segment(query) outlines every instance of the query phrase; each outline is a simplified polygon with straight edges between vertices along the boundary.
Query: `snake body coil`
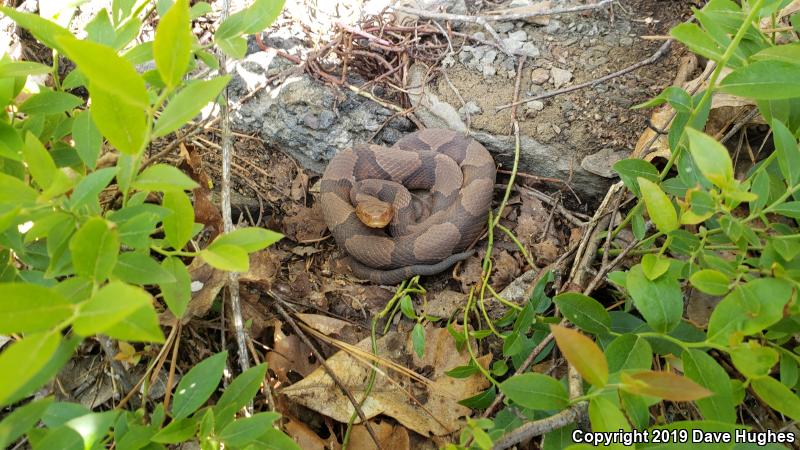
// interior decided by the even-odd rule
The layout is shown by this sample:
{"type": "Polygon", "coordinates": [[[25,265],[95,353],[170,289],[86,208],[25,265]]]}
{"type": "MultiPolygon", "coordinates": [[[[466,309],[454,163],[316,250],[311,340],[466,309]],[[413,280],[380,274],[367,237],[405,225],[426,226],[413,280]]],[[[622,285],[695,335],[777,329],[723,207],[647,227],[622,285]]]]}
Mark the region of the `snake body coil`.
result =
{"type": "Polygon", "coordinates": [[[326,169],[321,182],[321,204],[326,222],[338,245],[352,257],[350,266],[356,276],[381,284],[395,284],[414,275],[431,275],[443,271],[471,253],[464,251],[483,229],[491,204],[496,172],[495,164],[489,152],[477,141],[451,130],[425,129],[404,137],[391,147],[361,144],[341,152],[333,158],[326,169]],[[394,216],[388,230],[368,227],[358,217],[354,203],[366,197],[392,204],[394,216]],[[429,191],[429,211],[425,211],[414,199],[416,190],[429,191]]]}

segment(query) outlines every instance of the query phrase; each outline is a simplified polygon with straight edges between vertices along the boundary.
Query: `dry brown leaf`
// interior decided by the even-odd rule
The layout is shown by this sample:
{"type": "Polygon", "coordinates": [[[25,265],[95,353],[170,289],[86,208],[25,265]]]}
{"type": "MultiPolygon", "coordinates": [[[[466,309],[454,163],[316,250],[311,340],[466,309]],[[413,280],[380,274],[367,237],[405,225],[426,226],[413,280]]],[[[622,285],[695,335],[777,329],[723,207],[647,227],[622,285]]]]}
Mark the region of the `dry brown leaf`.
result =
{"type": "Polygon", "coordinates": [[[294,372],[304,377],[311,373],[315,368],[319,366],[319,362],[310,362],[313,358],[310,349],[295,335],[285,335],[281,329],[281,322],[276,320],[271,323],[273,330],[274,328],[272,351],[268,352],[266,356],[266,360],[270,369],[274,371],[279,380],[285,383],[293,381],[288,376],[289,372],[294,372]]]}
{"type": "MultiPolygon", "coordinates": [[[[299,421],[289,418],[284,427],[285,432],[298,444],[299,448],[306,450],[327,450],[327,442],[321,438],[305,424],[299,421]]],[[[335,447],[330,450],[337,450],[339,447],[337,442],[335,447]]]]}
{"type": "Polygon", "coordinates": [[[296,242],[306,242],[319,239],[326,234],[327,227],[319,203],[316,203],[311,209],[303,206],[299,207],[295,213],[286,216],[283,221],[283,230],[285,235],[296,242]]]}
{"type": "MultiPolygon", "coordinates": [[[[370,421],[370,424],[377,437],[382,449],[387,450],[410,450],[410,440],[408,432],[405,428],[399,425],[393,425],[385,421],[370,421]]],[[[373,450],[378,448],[364,425],[355,425],[352,430],[349,443],[349,447],[355,449],[373,450]]]]}
{"type": "Polygon", "coordinates": [[[239,276],[240,281],[258,284],[264,287],[270,288],[274,282],[280,270],[280,258],[270,249],[269,248],[250,254],[249,261],[249,271],[239,276]]]}
{"type": "MultiPolygon", "coordinates": [[[[226,276],[225,272],[214,268],[207,264],[199,258],[195,258],[188,267],[188,269],[191,279],[191,285],[192,297],[188,304],[186,312],[183,317],[182,323],[188,323],[192,318],[205,316],[213,304],[215,298],[226,282],[226,276]]],[[[174,321],[174,317],[170,311],[166,310],[158,317],[162,325],[172,324],[174,321]]]]}
{"type": "Polygon", "coordinates": [[[349,322],[323,315],[313,314],[297,314],[298,319],[299,318],[308,325],[324,334],[329,336],[334,335],[341,335],[344,328],[352,326],[349,322]]]}
{"type": "Polygon", "coordinates": [[[493,287],[498,291],[504,288],[509,283],[514,280],[519,273],[520,267],[516,259],[508,252],[504,250],[495,251],[493,258],[493,270],[490,282],[493,287]]]}
{"type": "Polygon", "coordinates": [[[290,195],[293,200],[297,201],[301,201],[305,199],[307,191],[309,178],[305,173],[301,171],[297,175],[293,180],[291,186],[291,190],[290,195]]]}
{"type": "MultiPolygon", "coordinates": [[[[462,419],[470,414],[471,410],[458,404],[459,400],[475,395],[487,387],[488,382],[480,375],[459,379],[447,377],[444,372],[458,366],[468,364],[469,356],[465,351],[460,353],[455,349],[453,340],[446,329],[427,326],[425,336],[426,348],[425,357],[421,360],[414,355],[409,334],[392,331],[377,341],[379,357],[404,365],[412,364],[411,370],[432,373],[430,385],[411,380],[409,376],[392,371],[391,376],[400,386],[389,382],[384,374],[388,370],[385,365],[379,364],[380,369],[372,392],[361,407],[368,419],[383,414],[394,418],[404,426],[424,436],[450,434],[462,426],[462,419]],[[405,391],[412,392],[421,405],[410,398],[405,391]]],[[[334,384],[323,368],[319,368],[303,380],[280,391],[291,400],[341,422],[347,422],[353,413],[353,407],[345,395],[334,384]]],[[[356,398],[361,399],[365,390],[370,371],[370,365],[340,350],[327,360],[327,364],[356,398]]],[[[371,346],[371,339],[364,339],[356,345],[368,353],[371,346]]]]}

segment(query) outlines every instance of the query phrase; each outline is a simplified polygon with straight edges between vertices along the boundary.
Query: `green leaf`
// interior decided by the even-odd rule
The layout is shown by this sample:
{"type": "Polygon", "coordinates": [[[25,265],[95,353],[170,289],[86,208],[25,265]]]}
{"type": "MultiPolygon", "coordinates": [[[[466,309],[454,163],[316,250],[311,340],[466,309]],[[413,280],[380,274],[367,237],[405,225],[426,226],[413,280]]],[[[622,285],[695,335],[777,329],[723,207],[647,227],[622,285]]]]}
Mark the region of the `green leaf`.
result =
{"type": "Polygon", "coordinates": [[[253,448],[273,450],[301,450],[298,444],[291,438],[279,430],[275,429],[268,429],[254,441],[257,444],[253,448]]]}
{"type": "Polygon", "coordinates": [[[730,353],[731,359],[737,369],[743,375],[748,378],[754,378],[768,376],[771,370],[779,362],[779,355],[777,351],[771,348],[761,346],[755,341],[751,341],[745,344],[744,343],[730,349],[730,353]]]}
{"type": "Polygon", "coordinates": [[[747,98],[762,100],[772,100],[787,99],[800,96],[800,64],[774,60],[767,60],[763,61],[757,61],[736,70],[726,76],[720,83],[720,91],[747,98]]]}
{"type": "Polygon", "coordinates": [[[95,444],[99,443],[106,435],[117,417],[121,412],[117,410],[112,410],[99,413],[91,413],[72,419],[64,425],[81,435],[85,448],[96,448],[95,444]]]}
{"type": "Polygon", "coordinates": [[[26,114],[57,114],[72,110],[83,103],[82,99],[74,95],[65,92],[53,91],[44,91],[30,97],[19,107],[19,111],[26,114]]]}
{"type": "Polygon", "coordinates": [[[736,412],[730,380],[724,369],[710,356],[701,350],[690,349],[682,353],[682,358],[685,375],[713,393],[714,395],[701,399],[696,400],[697,406],[705,419],[731,423],[736,423],[736,412]]]}
{"type": "Polygon", "coordinates": [[[624,334],[614,339],[608,346],[605,351],[605,355],[608,363],[610,373],[614,373],[623,370],[647,370],[651,368],[652,362],[652,350],[650,345],[647,340],[634,334],[624,334]]]}
{"type": "Polygon", "coordinates": [[[258,391],[260,386],[265,380],[267,369],[266,362],[257,366],[252,367],[242,373],[233,380],[224,391],[222,395],[214,407],[215,413],[219,423],[223,424],[232,419],[237,412],[251,401],[258,391]]]}
{"type": "Polygon", "coordinates": [[[689,146],[692,157],[703,176],[717,186],[723,189],[731,186],[733,179],[733,167],[731,159],[727,149],[715,139],[699,131],[687,127],[686,131],[689,141],[689,146]]]}
{"type": "MultiPolygon", "coordinates": [[[[800,148],[798,145],[797,140],[788,128],[779,119],[773,119],[771,124],[773,135],[773,140],[780,170],[784,178],[790,186],[797,184],[800,179],[800,148]]],[[[758,173],[766,178],[766,170],[758,173]]]]}
{"type": "Polygon", "coordinates": [[[621,160],[615,163],[613,167],[615,171],[619,174],[621,179],[627,188],[638,197],[642,196],[637,179],[641,177],[650,181],[657,182],[659,178],[659,172],[650,162],[634,158],[621,160]]]}
{"type": "Polygon", "coordinates": [[[214,36],[215,43],[224,51],[230,54],[232,49],[234,51],[232,55],[236,58],[239,53],[243,39],[239,38],[243,34],[252,34],[262,31],[271,24],[278,15],[283,7],[284,0],[256,0],[251,6],[230,16],[220,24],[214,36]]]}
{"type": "Polygon", "coordinates": [[[154,164],[140,173],[132,183],[133,188],[144,191],[162,191],[166,192],[176,190],[190,190],[200,186],[188,176],[175,167],[165,164],[154,164]]]}
{"type": "Polygon", "coordinates": [[[625,416],[616,405],[609,400],[600,396],[596,396],[591,399],[589,403],[589,418],[593,432],[608,432],[631,431],[631,427],[625,416]]]}
{"type": "Polygon", "coordinates": [[[795,219],[800,219],[800,201],[792,201],[780,204],[773,208],[772,211],[778,214],[795,219]]]}
{"type": "Polygon", "coordinates": [[[567,406],[569,397],[565,387],[557,380],[551,377],[537,373],[525,373],[512,376],[499,385],[500,391],[517,404],[525,408],[541,410],[561,410],[567,406]]]}
{"type": "Polygon", "coordinates": [[[412,330],[411,338],[414,351],[419,358],[423,358],[425,353],[425,331],[421,323],[416,323],[412,330]]]}
{"type": "MultiPolygon", "coordinates": [[[[29,396],[43,385],[48,382],[52,381],[62,368],[71,358],[75,350],[83,339],[73,335],[64,339],[58,345],[54,353],[42,356],[45,360],[44,366],[34,372],[27,372],[24,367],[20,372],[20,384],[13,383],[18,387],[12,389],[13,393],[5,400],[0,400],[0,404],[10,404],[21,400],[29,396]]],[[[4,354],[0,354],[0,361],[2,360],[4,354]]],[[[10,377],[15,375],[8,373],[10,377]]],[[[30,336],[40,336],[38,334],[30,336]]]]}
{"type": "Polygon", "coordinates": [[[649,280],[655,280],[667,272],[670,266],[669,258],[665,258],[654,254],[645,254],[642,258],[642,271],[649,280]]]}
{"type": "Polygon", "coordinates": [[[626,287],[636,307],[650,326],[657,332],[668,333],[677,327],[680,322],[683,311],[683,297],[679,282],[668,275],[655,280],[650,280],[644,275],[641,265],[636,265],[628,271],[626,279],[626,287]]]}
{"type": "Polygon", "coordinates": [[[101,150],[103,138],[95,124],[90,111],[86,110],[76,116],[72,128],[72,137],[75,143],[75,149],[81,160],[88,168],[93,169],[96,167],[96,162],[101,150]]]}
{"type": "Polygon", "coordinates": [[[687,46],[691,51],[709,59],[716,61],[721,61],[724,50],[706,33],[696,24],[692,23],[681,23],[670,30],[670,35],[687,46]]]}
{"type": "Polygon", "coordinates": [[[211,13],[212,11],[211,5],[209,3],[200,1],[194,4],[190,9],[190,17],[192,21],[204,15],[211,13]]]}
{"type": "Polygon", "coordinates": [[[221,430],[218,436],[227,446],[236,447],[241,447],[253,441],[270,428],[273,423],[280,418],[280,414],[275,412],[270,411],[256,414],[252,416],[239,419],[231,423],[221,430]]]}
{"type": "Polygon", "coordinates": [[[712,392],[696,383],[688,378],[678,375],[672,372],[658,371],[645,371],[633,374],[621,373],[620,379],[622,383],[620,388],[627,392],[640,395],[656,397],[667,400],[676,401],[695,401],[712,395],[712,392]]]}
{"type": "Polygon", "coordinates": [[[191,202],[187,195],[182,191],[168,191],[164,195],[162,206],[170,210],[172,212],[163,219],[163,227],[166,241],[176,250],[181,250],[186,244],[192,236],[195,216],[193,207],[191,202]]]}
{"type": "Polygon", "coordinates": [[[199,113],[208,103],[213,101],[230,80],[230,76],[226,75],[208,80],[199,80],[190,83],[175,95],[164,109],[154,127],[153,134],[156,137],[164,136],[180,128],[199,113]]]}
{"type": "Polygon", "coordinates": [[[734,345],[742,340],[744,336],[754,334],[778,322],[783,316],[784,307],[792,295],[792,288],[788,283],[782,280],[773,278],[760,278],[738,286],[720,302],[712,313],[708,325],[707,338],[709,342],[725,345],[734,345]]]}
{"type": "Polygon", "coordinates": [[[117,229],[110,226],[113,225],[100,217],[92,217],[70,238],[69,247],[72,254],[73,265],[76,273],[92,278],[99,284],[107,279],[116,263],[120,245],[117,229]]]}
{"type": "Polygon", "coordinates": [[[165,84],[171,88],[176,86],[180,83],[189,63],[193,38],[189,16],[188,0],[177,0],[161,19],[156,29],[153,50],[156,66],[165,84]]]}
{"type": "Polygon", "coordinates": [[[128,285],[118,281],[112,281],[100,289],[87,301],[80,305],[79,315],[73,323],[73,331],[82,336],[89,336],[106,331],[114,325],[144,306],[151,307],[152,299],[150,295],[140,287],[128,285]]]}
{"type": "Polygon", "coordinates": [[[775,379],[770,377],[764,377],[751,380],[751,386],[757,395],[768,405],[777,411],[789,417],[795,421],[800,421],[800,399],[795,393],[775,379]]]}
{"type": "Polygon", "coordinates": [[[8,60],[0,62],[0,78],[18,77],[22,77],[30,75],[41,75],[50,73],[52,71],[51,67],[39,63],[28,61],[13,61],[8,60]]]}
{"type": "Polygon", "coordinates": [[[219,236],[207,247],[213,249],[222,246],[235,246],[240,248],[249,253],[255,252],[269,246],[283,238],[282,234],[262,228],[254,227],[244,227],[219,236]]]}
{"type": "Polygon", "coordinates": [[[108,13],[106,9],[100,9],[95,17],[85,26],[85,30],[87,33],[89,39],[97,43],[111,46],[115,40],[116,34],[114,27],[111,23],[108,13]]]}
{"type": "Polygon", "coordinates": [[[50,288],[24,283],[0,283],[0,334],[23,333],[31,333],[49,330],[59,324],[72,315],[73,307],[71,303],[50,288]]]}
{"type": "Polygon", "coordinates": [[[602,387],[608,382],[608,364],[604,355],[597,345],[588,337],[574,330],[559,325],[551,324],[550,329],[559,348],[566,358],[581,375],[583,378],[595,387],[602,387]]]}
{"type": "Polygon", "coordinates": [[[94,90],[98,89],[107,93],[116,100],[115,103],[123,103],[137,108],[141,114],[149,108],[150,104],[144,81],[130,62],[119,56],[112,48],[92,42],[78,40],[71,36],[55,38],[63,47],[66,54],[77,66],[90,82],[90,92],[94,100],[94,90]]]}
{"type": "Polygon", "coordinates": [[[99,195],[108,185],[117,173],[117,167],[109,167],[94,171],[82,179],[75,188],[70,198],[69,205],[70,209],[74,211],[92,202],[96,203],[99,195]]]}
{"type": "Polygon", "coordinates": [[[479,372],[478,367],[474,364],[468,364],[470,365],[459,366],[449,370],[444,373],[450,377],[459,379],[463,378],[467,378],[479,372]]]}
{"type": "Polygon", "coordinates": [[[691,112],[692,106],[692,100],[690,95],[682,88],[674,86],[669,86],[661,94],[646,102],[632,107],[633,109],[648,108],[661,105],[665,102],[669,102],[669,104],[679,112],[691,112]]]}
{"type": "Polygon", "coordinates": [[[125,341],[163,343],[165,339],[160,327],[158,317],[152,305],[148,304],[140,307],[119,321],[107,328],[103,333],[114,339],[125,341]]]}
{"type": "Polygon", "coordinates": [[[113,270],[112,274],[121,280],[128,283],[142,285],[168,283],[176,282],[175,278],[153,259],[149,255],[137,252],[124,252],[119,255],[117,263],[113,270]]]}
{"type": "Polygon", "coordinates": [[[22,156],[23,141],[20,136],[19,131],[11,125],[4,122],[0,121],[0,157],[8,158],[14,161],[22,161],[22,156]]]}
{"type": "Polygon", "coordinates": [[[416,320],[417,318],[411,298],[409,295],[404,295],[400,300],[400,307],[401,311],[405,316],[411,320],[416,320]]]}
{"type": "Polygon", "coordinates": [[[639,184],[648,214],[660,232],[668,233],[678,228],[679,224],[676,212],[670,200],[658,185],[642,177],[638,177],[637,180],[639,184]]]}
{"type": "Polygon", "coordinates": [[[27,334],[23,339],[10,344],[0,354],[0,371],[3,375],[5,381],[0,384],[0,405],[5,406],[12,400],[12,396],[27,383],[33,374],[44,368],[59,346],[60,334],[55,332],[27,334]]]}
{"type": "Polygon", "coordinates": [[[191,418],[175,419],[170,422],[171,423],[157,432],[152,438],[152,442],[167,444],[177,444],[186,441],[195,436],[197,432],[197,418],[193,417],[191,418]]]}
{"type": "Polygon", "coordinates": [[[181,380],[176,389],[174,399],[171,410],[173,419],[180,419],[188,416],[201,407],[216,389],[222,377],[228,352],[221,352],[207,358],[194,366],[181,380]]]}
{"type": "Polygon", "coordinates": [[[37,14],[26,13],[9,7],[0,7],[0,12],[10,17],[20,26],[28,30],[36,39],[40,41],[48,47],[59,51],[60,54],[64,52],[59,42],[59,38],[72,38],[72,35],[65,29],[48,20],[41,17],[37,14]]]}
{"type": "Polygon", "coordinates": [[[33,178],[39,186],[43,189],[49,188],[55,177],[58,170],[50,154],[36,137],[32,133],[28,132],[25,137],[25,143],[23,147],[23,156],[30,172],[33,178]]]}
{"type": "Polygon", "coordinates": [[[166,257],[162,263],[164,270],[172,275],[175,281],[170,282],[163,282],[159,284],[164,300],[171,312],[178,318],[182,318],[186,310],[187,305],[191,298],[191,277],[184,263],[178,257],[166,257]]]}
{"type": "Polygon", "coordinates": [[[35,427],[44,412],[53,401],[53,397],[48,397],[38,400],[32,401],[23,406],[16,408],[0,422],[0,448],[9,448],[10,444],[35,427]]]}
{"type": "Polygon", "coordinates": [[[131,155],[137,155],[143,148],[146,132],[146,109],[131,104],[122,100],[119,96],[121,89],[109,91],[93,84],[90,88],[91,102],[91,116],[99,131],[108,139],[109,143],[122,152],[131,155]]]}
{"type": "Polygon", "coordinates": [[[690,281],[693,286],[706,294],[718,296],[724,295],[728,292],[731,281],[725,274],[713,269],[703,269],[696,272],[690,277],[690,281]]]}
{"type": "Polygon", "coordinates": [[[574,292],[567,292],[557,295],[553,300],[561,312],[568,320],[583,330],[595,334],[601,334],[608,333],[611,325],[611,321],[608,313],[602,305],[592,298],[582,294],[574,292]]]}
{"type": "Polygon", "coordinates": [[[249,269],[249,258],[247,254],[241,247],[230,245],[221,245],[214,248],[206,248],[201,251],[200,256],[209,264],[217,269],[234,272],[247,272],[249,269]]]}
{"type": "Polygon", "coordinates": [[[795,43],[790,44],[778,45],[766,48],[758,52],[751,56],[751,59],[758,61],[763,60],[776,60],[792,64],[796,64],[800,59],[800,43],[795,43]]]}
{"type": "Polygon", "coordinates": [[[472,409],[480,409],[487,408],[494,400],[496,396],[496,389],[494,385],[492,385],[485,391],[463,400],[458,401],[458,404],[465,406],[472,409]]]}

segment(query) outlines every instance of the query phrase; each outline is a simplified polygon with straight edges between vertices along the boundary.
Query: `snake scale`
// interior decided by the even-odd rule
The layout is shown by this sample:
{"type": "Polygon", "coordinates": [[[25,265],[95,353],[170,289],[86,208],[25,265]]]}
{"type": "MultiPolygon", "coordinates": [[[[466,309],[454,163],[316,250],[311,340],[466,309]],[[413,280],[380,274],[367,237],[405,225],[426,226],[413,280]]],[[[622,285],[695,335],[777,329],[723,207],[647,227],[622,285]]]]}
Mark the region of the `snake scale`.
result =
{"type": "Polygon", "coordinates": [[[390,147],[368,144],[358,144],[339,153],[329,162],[321,181],[321,204],[325,220],[338,245],[351,257],[350,267],[357,277],[381,284],[395,284],[414,275],[432,275],[443,271],[472,253],[464,250],[479,236],[485,225],[491,203],[496,174],[495,162],[488,151],[477,141],[458,132],[442,129],[425,129],[405,136],[390,147]],[[370,200],[390,204],[393,217],[387,228],[376,228],[363,223],[359,204],[367,205],[370,200]],[[418,200],[420,191],[427,192],[424,203],[418,200]]]}

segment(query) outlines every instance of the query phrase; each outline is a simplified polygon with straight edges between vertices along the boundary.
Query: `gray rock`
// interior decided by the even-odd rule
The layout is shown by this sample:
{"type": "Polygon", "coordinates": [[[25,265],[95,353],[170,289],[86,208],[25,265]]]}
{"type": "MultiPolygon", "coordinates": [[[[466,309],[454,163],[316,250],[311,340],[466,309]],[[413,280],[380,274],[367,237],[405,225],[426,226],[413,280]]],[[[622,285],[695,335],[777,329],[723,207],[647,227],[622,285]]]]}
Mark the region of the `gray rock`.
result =
{"type": "Polygon", "coordinates": [[[511,22],[500,22],[495,25],[494,24],[494,28],[497,33],[506,33],[513,29],[515,25],[511,22]]]}
{"type": "Polygon", "coordinates": [[[533,113],[541,111],[544,109],[544,102],[536,100],[537,101],[531,101],[527,103],[524,104],[524,108],[527,113],[533,113]]]}
{"type": "Polygon", "coordinates": [[[564,69],[553,67],[551,70],[551,74],[553,79],[554,87],[557,89],[569,82],[572,78],[572,72],[564,69]]]}
{"type": "Polygon", "coordinates": [[[540,85],[546,83],[550,77],[550,73],[547,69],[541,68],[537,68],[531,71],[531,81],[533,84],[540,85]]]}
{"type": "Polygon", "coordinates": [[[482,109],[475,101],[468,102],[458,110],[459,114],[464,118],[467,114],[471,115],[474,114],[478,114],[482,113],[482,109]]]}
{"type": "Polygon", "coordinates": [[[521,51],[531,58],[537,58],[540,54],[540,52],[537,46],[531,42],[525,42],[522,47],[521,51]]]}
{"type": "Polygon", "coordinates": [[[583,169],[594,174],[607,178],[612,179],[618,176],[613,169],[613,165],[618,161],[625,158],[629,152],[623,151],[616,151],[608,148],[587,156],[582,160],[580,164],[583,169]]]}
{"type": "MultiPolygon", "coordinates": [[[[378,131],[373,142],[380,144],[391,144],[412,129],[412,124],[405,118],[397,117],[381,127],[395,112],[348,90],[337,91],[304,75],[289,77],[282,85],[268,86],[246,101],[233,114],[233,126],[237,131],[258,135],[269,145],[282,149],[295,158],[305,167],[314,172],[321,173],[330,159],[338,152],[358,142],[366,142],[378,131]]],[[[271,76],[292,68],[292,64],[279,57],[266,64],[265,53],[258,52],[250,55],[233,70],[234,77],[229,85],[232,102],[236,103],[254,90],[251,79],[257,77],[262,81],[271,76]],[[247,82],[238,74],[247,72],[247,82]]]]}

